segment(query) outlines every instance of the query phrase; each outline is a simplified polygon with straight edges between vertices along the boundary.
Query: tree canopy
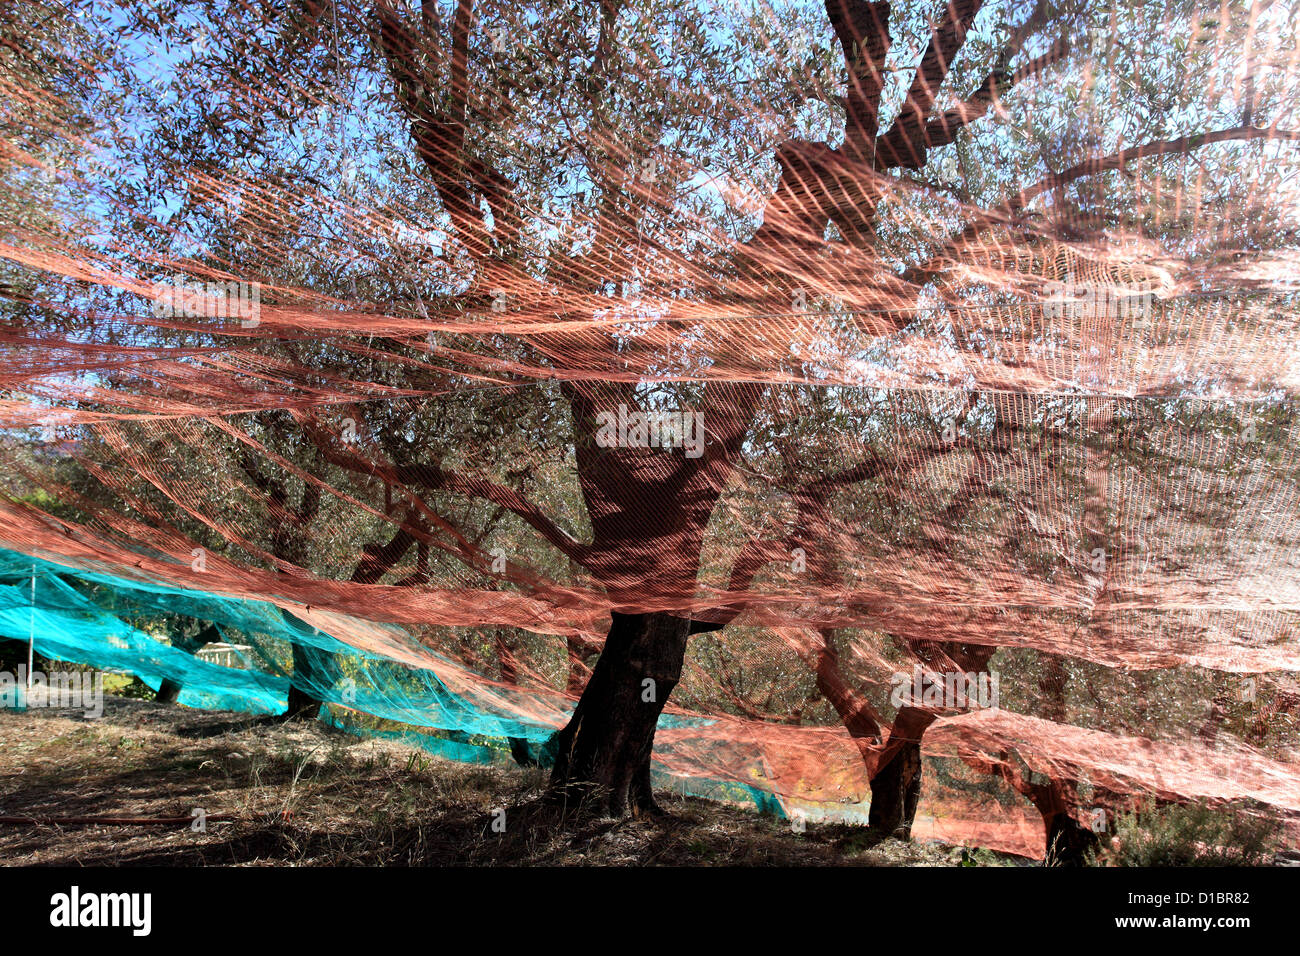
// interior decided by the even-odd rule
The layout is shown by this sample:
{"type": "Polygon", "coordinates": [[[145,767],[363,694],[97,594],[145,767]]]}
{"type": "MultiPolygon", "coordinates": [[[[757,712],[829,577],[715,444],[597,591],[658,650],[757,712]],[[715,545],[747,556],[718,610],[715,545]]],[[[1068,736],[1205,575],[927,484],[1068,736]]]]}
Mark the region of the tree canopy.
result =
{"type": "MultiPolygon", "coordinates": [[[[483,710],[555,734],[557,785],[594,780],[615,790],[614,809],[649,800],[650,765],[676,778],[751,786],[791,807],[829,811],[872,799],[873,826],[911,830],[923,752],[940,763],[929,828],[1023,849],[1024,826],[989,829],[979,808],[996,799],[1006,821],[1035,808],[1048,830],[1138,797],[1248,799],[1300,814],[1295,727],[1297,588],[1295,273],[1300,222],[1297,12],[1293,1],[1035,0],[923,2],[347,0],[23,3],[0,19],[0,195],[2,547],[83,569],[113,567],[168,586],[266,602],[354,650],[430,675],[483,710]],[[997,674],[1000,699],[990,708],[902,699],[894,692],[915,667],[940,685],[947,675],[997,674]]],[[[342,669],[302,650],[293,624],[274,666],[314,704],[341,704],[342,669]]],[[[413,690],[382,672],[413,724],[413,690]]],[[[441,705],[425,726],[464,731],[441,705]]]]}

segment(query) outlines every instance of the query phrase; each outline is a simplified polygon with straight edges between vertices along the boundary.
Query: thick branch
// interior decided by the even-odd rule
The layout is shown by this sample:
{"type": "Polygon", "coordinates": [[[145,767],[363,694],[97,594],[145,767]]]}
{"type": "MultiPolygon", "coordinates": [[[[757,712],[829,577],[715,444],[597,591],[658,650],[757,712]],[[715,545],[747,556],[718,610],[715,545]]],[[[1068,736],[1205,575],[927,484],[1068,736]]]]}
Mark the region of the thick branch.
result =
{"type": "Polygon", "coordinates": [[[549,519],[538,506],[517,490],[482,479],[445,470],[436,465],[420,464],[409,466],[400,466],[393,471],[397,480],[405,484],[415,484],[432,489],[456,492],[496,504],[515,514],[536,530],[549,542],[575,561],[582,562],[586,547],[549,519]]]}
{"type": "Polygon", "coordinates": [[[939,252],[924,263],[905,270],[902,280],[913,285],[920,285],[947,269],[963,246],[977,237],[981,231],[1000,223],[1010,223],[1034,198],[1088,176],[1124,168],[1127,164],[1143,159],[1189,153],[1203,146],[1226,141],[1278,140],[1300,142],[1300,131],[1246,126],[1238,126],[1221,130],[1189,135],[1165,141],[1154,141],[1105,156],[1091,158],[1059,173],[1054,173],[1017,193],[996,207],[978,212],[971,222],[947,241],[939,252]]]}
{"type": "Polygon", "coordinates": [[[363,547],[363,555],[350,578],[352,582],[370,584],[375,583],[397,563],[417,540],[410,524],[403,524],[388,542],[383,544],[369,544],[363,547]]]}
{"type": "Polygon", "coordinates": [[[828,17],[841,46],[848,69],[848,87],[846,101],[846,140],[842,148],[846,157],[870,168],[874,158],[874,147],[879,121],[879,102],[883,81],[885,60],[890,42],[889,25],[890,6],[888,2],[873,3],[862,0],[825,0],[828,17]]]}
{"type": "Polygon", "coordinates": [[[1068,55],[1070,45],[1067,39],[1059,38],[1048,51],[1011,74],[999,68],[990,73],[968,99],[927,123],[919,135],[919,148],[903,159],[883,145],[878,148],[878,160],[882,166],[898,166],[911,169],[919,169],[924,165],[927,149],[936,148],[954,142],[960,130],[970,123],[983,117],[993,105],[1009,90],[1018,83],[1039,73],[1068,55]]]}
{"type": "Polygon", "coordinates": [[[460,475],[435,465],[419,464],[393,466],[372,461],[356,453],[340,448],[331,436],[315,428],[304,426],[306,432],[328,461],[351,472],[375,477],[395,487],[417,486],[460,493],[496,504],[517,515],[541,534],[549,542],[575,561],[581,564],[587,550],[585,545],[554,524],[537,506],[516,490],[483,479],[460,475]]]}
{"type": "Polygon", "coordinates": [[[1300,130],[1284,130],[1260,128],[1251,126],[1238,126],[1221,130],[1188,135],[1170,140],[1151,142],[1101,157],[1091,158],[1059,173],[1054,173],[1010,198],[1001,208],[1008,215],[1023,208],[1036,197],[1082,178],[1124,168],[1128,163],[1148,158],[1189,153],[1203,146],[1226,141],[1247,141],[1260,139],[1300,141],[1300,130]]]}
{"type": "Polygon", "coordinates": [[[892,127],[879,141],[880,161],[886,166],[904,165],[904,156],[910,160],[911,168],[920,168],[925,165],[924,127],[937,95],[955,56],[965,41],[968,30],[982,6],[983,0],[948,0],[942,17],[932,28],[930,41],[919,65],[906,98],[892,127]]]}
{"type": "Polygon", "coordinates": [[[460,0],[453,25],[453,43],[450,80],[451,104],[446,112],[438,109],[430,78],[421,61],[421,54],[427,42],[407,26],[388,0],[382,0],[375,7],[379,25],[379,43],[396,86],[397,96],[407,116],[418,154],[431,175],[438,192],[462,239],[475,255],[486,253],[485,224],[467,186],[468,172],[465,160],[466,112],[469,89],[468,64],[468,46],[472,14],[472,0],[460,0]]]}
{"type": "Polygon", "coordinates": [[[819,633],[823,642],[808,662],[813,669],[818,690],[833,707],[851,736],[865,752],[873,744],[879,743],[883,718],[871,705],[868,700],[860,695],[845,681],[839,666],[838,655],[831,641],[830,629],[824,629],[819,633]]]}

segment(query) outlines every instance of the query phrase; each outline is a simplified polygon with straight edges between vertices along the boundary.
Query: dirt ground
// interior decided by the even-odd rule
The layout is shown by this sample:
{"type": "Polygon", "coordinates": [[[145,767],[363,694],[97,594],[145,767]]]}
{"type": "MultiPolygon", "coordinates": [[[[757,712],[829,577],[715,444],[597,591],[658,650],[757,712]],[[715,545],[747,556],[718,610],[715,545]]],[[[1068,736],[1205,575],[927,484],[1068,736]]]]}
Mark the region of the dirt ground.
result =
{"type": "Polygon", "coordinates": [[[984,851],[888,840],[873,847],[865,829],[808,823],[804,833],[794,833],[788,823],[711,802],[664,793],[661,799],[670,816],[652,820],[598,820],[562,825],[552,809],[538,802],[545,773],[506,766],[474,766],[447,761],[390,741],[352,736],[315,722],[287,724],[106,696],[103,717],[89,720],[80,711],[52,709],[0,710],[0,817],[38,818],[41,822],[0,823],[0,864],[19,865],[1018,865],[1027,862],[984,851]],[[172,818],[169,825],[50,823],[52,817],[172,818]],[[207,815],[206,833],[189,823],[198,808],[207,815]]]}

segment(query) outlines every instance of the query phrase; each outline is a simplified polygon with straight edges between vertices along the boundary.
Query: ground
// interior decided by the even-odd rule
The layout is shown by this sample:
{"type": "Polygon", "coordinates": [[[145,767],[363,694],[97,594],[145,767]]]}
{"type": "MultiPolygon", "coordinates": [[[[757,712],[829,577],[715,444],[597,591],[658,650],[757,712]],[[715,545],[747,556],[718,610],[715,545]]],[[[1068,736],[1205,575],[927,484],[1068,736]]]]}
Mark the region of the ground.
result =
{"type": "Polygon", "coordinates": [[[654,820],[597,820],[563,828],[537,799],[545,783],[545,773],[508,766],[474,766],[443,760],[386,740],[358,738],[316,723],[279,724],[234,713],[207,712],[106,695],[103,717],[87,720],[80,711],[55,709],[0,710],[0,818],[38,818],[39,822],[0,822],[0,862],[12,865],[856,865],[993,865],[1029,862],[984,851],[888,840],[873,847],[864,828],[808,824],[804,833],[794,833],[788,822],[707,801],[662,794],[668,817],[654,820]],[[90,817],[191,819],[197,807],[209,814],[206,833],[184,823],[164,825],[52,823],[49,818],[90,817]]]}

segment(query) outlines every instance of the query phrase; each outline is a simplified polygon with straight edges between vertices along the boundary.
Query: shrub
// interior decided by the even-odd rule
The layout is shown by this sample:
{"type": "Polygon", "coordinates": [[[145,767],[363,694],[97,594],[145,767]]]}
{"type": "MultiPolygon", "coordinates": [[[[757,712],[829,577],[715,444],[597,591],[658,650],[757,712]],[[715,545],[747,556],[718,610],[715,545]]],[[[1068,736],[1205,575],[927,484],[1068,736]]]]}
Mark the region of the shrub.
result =
{"type": "Polygon", "coordinates": [[[1159,807],[1118,815],[1115,838],[1111,846],[1100,851],[1095,862],[1118,866],[1254,866],[1270,864],[1280,839],[1280,823],[1255,809],[1236,804],[1201,803],[1159,807]]]}

